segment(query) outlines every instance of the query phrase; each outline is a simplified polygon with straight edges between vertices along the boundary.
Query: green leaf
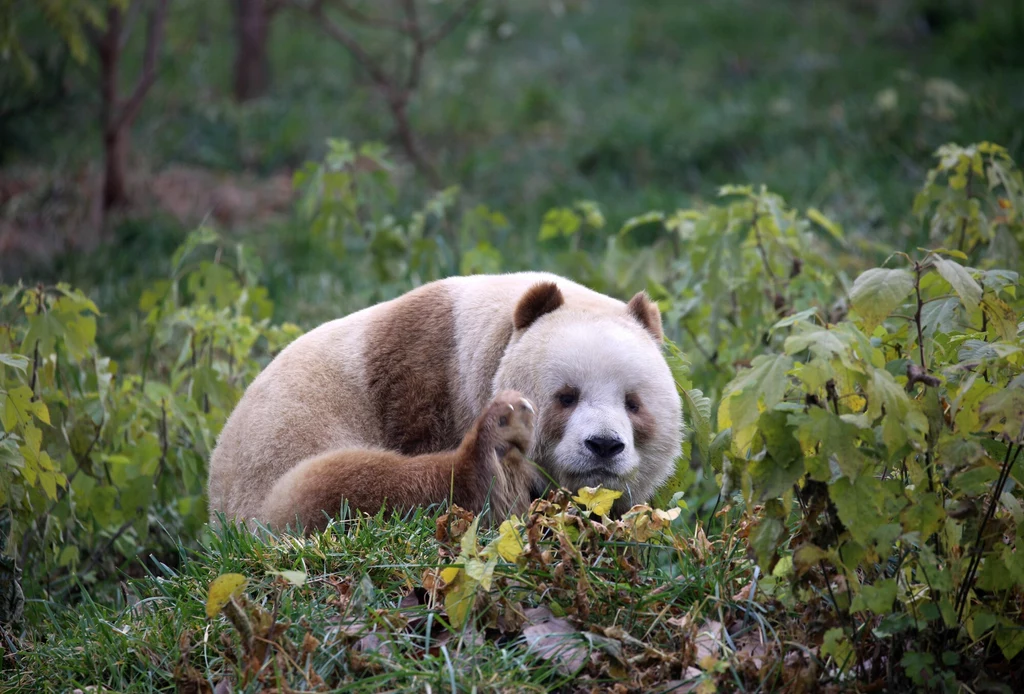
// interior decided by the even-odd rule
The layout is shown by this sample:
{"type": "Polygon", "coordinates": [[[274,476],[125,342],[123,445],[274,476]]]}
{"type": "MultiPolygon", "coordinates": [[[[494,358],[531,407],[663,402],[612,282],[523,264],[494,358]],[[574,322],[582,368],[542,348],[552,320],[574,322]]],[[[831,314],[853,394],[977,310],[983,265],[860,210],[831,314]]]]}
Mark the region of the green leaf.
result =
{"type": "Polygon", "coordinates": [[[948,282],[959,297],[968,311],[973,312],[979,305],[983,292],[981,287],[961,264],[934,254],[932,258],[935,266],[940,275],[948,282]]]}
{"type": "Polygon", "coordinates": [[[803,458],[800,444],[794,436],[794,429],[788,425],[788,415],[784,412],[770,411],[762,414],[758,423],[758,429],[765,442],[767,453],[765,457],[750,464],[747,469],[751,477],[752,485],[759,501],[780,496],[791,488],[800,478],[804,472],[803,458]]]}
{"type": "Polygon", "coordinates": [[[750,545],[754,549],[758,563],[766,572],[774,564],[774,560],[777,556],[777,550],[784,538],[785,532],[785,525],[777,518],[766,517],[759,522],[750,534],[750,545]]]}
{"type": "Polygon", "coordinates": [[[934,656],[929,653],[913,652],[906,652],[899,663],[904,667],[906,675],[916,684],[921,685],[932,678],[932,672],[931,667],[935,661],[934,656]]]}
{"type": "Polygon", "coordinates": [[[837,667],[841,670],[845,670],[851,663],[853,652],[853,648],[841,627],[834,627],[826,631],[821,649],[822,656],[831,656],[837,667]]]}
{"type": "Polygon", "coordinates": [[[881,417],[884,409],[885,415],[882,420],[883,440],[890,452],[894,452],[909,441],[922,444],[928,431],[928,423],[926,415],[921,411],[917,402],[910,399],[905,391],[887,370],[872,368],[866,387],[869,404],[867,414],[872,421],[881,417]]]}
{"type": "Polygon", "coordinates": [[[862,585],[860,592],[854,599],[850,610],[855,612],[869,610],[877,615],[886,615],[892,612],[897,592],[897,584],[895,579],[885,579],[877,581],[874,585],[862,585]]]}
{"type": "Polygon", "coordinates": [[[873,268],[864,272],[856,279],[850,293],[851,306],[863,320],[865,325],[865,330],[869,333],[892,313],[915,288],[915,275],[906,269],[873,268]]]}
{"type": "Polygon", "coordinates": [[[1024,433],[1024,388],[1016,387],[1010,387],[985,398],[981,403],[979,413],[984,421],[982,426],[985,430],[1003,434],[1013,441],[1019,441],[1024,433]]]}
{"type": "Polygon", "coordinates": [[[732,428],[732,448],[737,455],[745,456],[756,431],[756,423],[762,412],[772,408],[783,400],[789,383],[787,373],[793,366],[793,358],[783,355],[760,355],[753,360],[751,368],[738,374],[727,386],[718,410],[718,426],[720,430],[732,428]]]}
{"type": "Polygon", "coordinates": [[[852,479],[858,479],[869,461],[857,447],[858,429],[856,425],[847,422],[832,413],[820,408],[811,408],[809,412],[790,415],[790,424],[796,427],[796,435],[804,451],[819,450],[814,462],[808,459],[807,466],[812,477],[820,481],[829,481],[839,474],[843,474],[852,479]]]}
{"type": "Polygon", "coordinates": [[[711,418],[712,400],[705,396],[701,390],[694,388],[692,389],[683,389],[679,391],[684,405],[684,412],[689,418],[691,426],[695,434],[693,441],[702,456],[706,458],[710,444],[712,429],[711,418]]]}
{"type": "Polygon", "coordinates": [[[45,404],[39,400],[32,401],[33,394],[31,389],[27,386],[21,386],[9,391],[4,394],[4,405],[0,413],[0,422],[6,431],[11,432],[19,425],[27,425],[33,416],[40,421],[46,424],[50,424],[49,412],[45,404]]]}
{"type": "Polygon", "coordinates": [[[4,364],[20,371],[24,373],[25,372],[30,361],[26,356],[15,354],[10,354],[0,353],[0,364],[4,364]]]}
{"type": "Polygon", "coordinates": [[[929,538],[941,528],[942,521],[946,518],[946,513],[939,500],[933,495],[917,495],[901,514],[901,522],[905,531],[909,533],[914,531],[923,540],[929,538]]]}
{"type": "Polygon", "coordinates": [[[829,495],[835,505],[840,519],[855,541],[862,545],[866,546],[870,543],[873,533],[887,522],[888,518],[883,509],[885,491],[880,481],[869,475],[861,475],[855,483],[844,477],[835,481],[829,488],[829,495]]]}
{"type": "Polygon", "coordinates": [[[665,222],[665,213],[658,211],[651,211],[638,216],[633,217],[627,220],[623,225],[620,231],[620,235],[625,235],[638,228],[649,224],[665,222]]]}
{"type": "Polygon", "coordinates": [[[959,304],[956,298],[951,297],[926,303],[921,308],[921,317],[922,331],[925,336],[934,337],[936,333],[948,333],[954,331],[956,327],[956,310],[959,304]]]}
{"type": "Polygon", "coordinates": [[[1024,648],[1024,632],[1017,624],[1004,624],[997,628],[995,635],[997,644],[1008,662],[1014,659],[1024,648]]]}
{"type": "Polygon", "coordinates": [[[561,237],[568,237],[574,235],[581,227],[581,217],[571,209],[562,207],[549,210],[544,215],[539,235],[539,240],[543,241],[561,237]]]}
{"type": "Polygon", "coordinates": [[[838,241],[842,242],[844,238],[842,228],[837,224],[828,218],[816,208],[812,207],[807,210],[806,217],[823,228],[834,238],[838,241]]]}
{"type": "Polygon", "coordinates": [[[465,571],[460,571],[453,585],[445,595],[445,608],[452,627],[457,630],[462,628],[468,620],[470,610],[474,604],[478,582],[468,577],[465,571]]]}

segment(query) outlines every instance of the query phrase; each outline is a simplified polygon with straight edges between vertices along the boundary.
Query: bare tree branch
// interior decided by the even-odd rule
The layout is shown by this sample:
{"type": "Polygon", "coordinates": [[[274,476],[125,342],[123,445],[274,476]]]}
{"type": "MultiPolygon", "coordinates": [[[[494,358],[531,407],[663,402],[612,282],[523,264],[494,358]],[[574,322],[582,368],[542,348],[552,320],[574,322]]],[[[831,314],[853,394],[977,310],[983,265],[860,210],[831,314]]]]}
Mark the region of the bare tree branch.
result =
{"type": "Polygon", "coordinates": [[[331,19],[323,9],[324,1],[318,0],[309,7],[309,12],[320,24],[323,29],[333,38],[344,46],[368,72],[375,83],[382,87],[391,88],[391,81],[384,70],[353,36],[331,19]]]}
{"type": "Polygon", "coordinates": [[[348,0],[279,0],[308,13],[328,35],[348,50],[356,62],[365,70],[376,87],[380,89],[393,119],[398,140],[409,159],[434,187],[441,187],[441,177],[423,152],[408,117],[408,107],[413,93],[421,83],[423,67],[428,51],[453,32],[480,2],[480,0],[464,0],[447,18],[431,31],[426,30],[416,4],[417,0],[394,0],[404,17],[393,19],[372,15],[355,6],[348,0]],[[412,45],[407,68],[388,70],[385,62],[377,58],[344,26],[331,17],[327,8],[333,8],[353,24],[366,28],[387,30],[399,34],[412,45]]]}
{"type": "Polygon", "coordinates": [[[425,40],[426,48],[431,48],[450,34],[469,14],[480,2],[480,0],[464,0],[463,4],[458,8],[431,34],[425,40]]]}
{"type": "Polygon", "coordinates": [[[351,5],[345,0],[335,0],[332,4],[343,14],[356,23],[380,29],[394,31],[399,33],[408,34],[411,29],[407,22],[403,22],[390,19],[384,17],[372,16],[351,5]]]}
{"type": "Polygon", "coordinates": [[[413,43],[413,52],[410,58],[408,75],[406,81],[406,89],[410,90],[414,89],[419,85],[423,62],[427,48],[423,36],[417,13],[415,0],[401,0],[406,15],[406,19],[411,28],[408,36],[413,43]]]}
{"type": "Polygon", "coordinates": [[[125,19],[119,42],[119,46],[121,51],[125,49],[141,10],[144,3],[143,0],[133,0],[129,5],[125,19]]]}
{"type": "Polygon", "coordinates": [[[148,16],[147,33],[142,72],[129,99],[125,103],[117,120],[117,128],[131,124],[136,118],[148,91],[156,80],[156,64],[163,38],[163,33],[169,0],[156,0],[157,6],[148,16]]]}

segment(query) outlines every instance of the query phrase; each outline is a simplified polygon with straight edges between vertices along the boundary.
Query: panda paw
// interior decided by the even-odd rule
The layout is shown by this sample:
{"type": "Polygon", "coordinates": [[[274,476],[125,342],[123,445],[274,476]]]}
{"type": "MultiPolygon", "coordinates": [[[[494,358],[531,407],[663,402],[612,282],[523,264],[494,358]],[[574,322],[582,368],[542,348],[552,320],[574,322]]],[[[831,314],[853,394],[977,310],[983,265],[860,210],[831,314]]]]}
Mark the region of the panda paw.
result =
{"type": "Polygon", "coordinates": [[[532,403],[518,392],[509,390],[499,393],[485,409],[483,417],[488,425],[484,428],[493,439],[493,446],[501,461],[511,463],[510,454],[518,453],[515,459],[528,452],[533,444],[536,420],[536,410],[532,403]]]}

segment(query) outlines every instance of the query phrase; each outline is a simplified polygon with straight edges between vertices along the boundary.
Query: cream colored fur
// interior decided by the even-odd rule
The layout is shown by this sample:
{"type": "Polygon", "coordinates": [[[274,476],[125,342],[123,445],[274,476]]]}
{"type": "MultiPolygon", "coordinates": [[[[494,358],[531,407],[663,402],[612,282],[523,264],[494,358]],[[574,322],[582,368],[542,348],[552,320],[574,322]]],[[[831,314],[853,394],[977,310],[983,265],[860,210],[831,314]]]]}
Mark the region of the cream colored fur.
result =
{"type": "MultiPolygon", "coordinates": [[[[540,433],[554,394],[566,378],[576,379],[583,390],[579,411],[569,418],[561,441],[539,440],[531,454],[559,483],[598,482],[630,491],[624,502],[645,502],[671,472],[680,448],[682,422],[678,394],[656,340],[626,312],[624,303],[552,274],[518,273],[504,275],[448,278],[435,283],[446,290],[453,303],[457,374],[451,413],[459,431],[465,432],[494,394],[505,389],[518,390],[540,407],[540,433]],[[616,433],[630,440],[621,461],[615,463],[616,479],[583,475],[586,460],[583,442],[592,429],[616,433]],[[542,281],[557,282],[566,304],[539,319],[526,330],[510,333],[513,309],[526,290],[542,281]],[[655,434],[641,452],[635,448],[620,401],[626,389],[637,389],[656,423],[655,434]]],[[[261,509],[271,488],[284,474],[303,461],[332,450],[348,448],[382,449],[385,441],[368,391],[366,343],[387,319],[399,297],[319,326],[284,349],[251,384],[226,424],[211,459],[209,489],[211,512],[222,512],[229,518],[262,520],[261,509]]]]}

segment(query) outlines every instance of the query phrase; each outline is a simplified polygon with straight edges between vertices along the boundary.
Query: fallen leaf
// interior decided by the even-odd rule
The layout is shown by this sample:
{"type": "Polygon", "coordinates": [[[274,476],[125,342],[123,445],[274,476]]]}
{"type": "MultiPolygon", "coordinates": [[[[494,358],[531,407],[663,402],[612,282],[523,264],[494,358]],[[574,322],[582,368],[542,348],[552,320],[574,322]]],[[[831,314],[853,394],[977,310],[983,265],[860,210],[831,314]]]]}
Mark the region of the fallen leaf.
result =
{"type": "Polygon", "coordinates": [[[206,613],[209,618],[213,618],[223,609],[233,595],[240,593],[247,583],[246,577],[241,574],[231,573],[218,576],[209,586],[206,607],[206,613]]]}
{"type": "Polygon", "coordinates": [[[665,683],[663,687],[659,687],[658,691],[667,694],[687,694],[688,692],[695,691],[700,684],[703,672],[697,668],[693,667],[688,667],[680,680],[672,680],[665,683]]]}
{"type": "Polygon", "coordinates": [[[610,511],[615,500],[622,496],[622,492],[617,490],[606,489],[602,487],[584,487],[579,490],[577,495],[571,498],[576,502],[584,506],[587,512],[596,514],[600,516],[606,516],[610,511]]]}
{"type": "Polygon", "coordinates": [[[739,602],[746,601],[750,599],[753,583],[749,583],[742,588],[742,589],[732,596],[732,600],[739,602]]]}
{"type": "Polygon", "coordinates": [[[754,632],[749,632],[735,639],[736,655],[742,660],[746,659],[751,661],[757,670],[760,670],[763,666],[768,653],[766,646],[762,643],[759,637],[760,635],[754,632]]]}
{"type": "Polygon", "coordinates": [[[302,654],[309,654],[316,650],[320,646],[321,642],[313,636],[309,631],[305,633],[301,647],[302,654]]]}
{"type": "Polygon", "coordinates": [[[459,566],[449,566],[442,570],[439,575],[441,579],[446,585],[450,585],[454,582],[462,568],[459,566]]]}
{"type": "Polygon", "coordinates": [[[426,604],[427,591],[423,588],[414,588],[402,597],[398,605],[399,609],[405,609],[417,607],[426,604]]]}
{"type": "Polygon", "coordinates": [[[477,589],[479,583],[463,574],[445,595],[445,609],[452,627],[459,630],[468,620],[469,613],[475,601],[477,589]]]}
{"type": "Polygon", "coordinates": [[[524,546],[518,530],[521,522],[516,516],[512,516],[510,519],[503,521],[499,528],[499,537],[496,542],[496,549],[501,558],[510,563],[515,563],[520,556],[524,553],[524,546]]]}
{"type": "Polygon", "coordinates": [[[700,561],[704,560],[713,553],[713,546],[709,541],[702,526],[698,525],[695,532],[693,547],[695,554],[700,561]]]}
{"type": "Polygon", "coordinates": [[[474,514],[470,511],[464,509],[454,504],[448,513],[439,516],[436,522],[436,539],[440,542],[457,542],[469,528],[474,518],[474,514]]]}
{"type": "Polygon", "coordinates": [[[528,644],[528,651],[537,655],[545,660],[552,661],[564,676],[573,676],[586,664],[587,650],[579,633],[567,620],[554,617],[549,609],[545,607],[526,609],[526,616],[531,625],[524,628],[523,634],[528,644]]]}
{"type": "MultiPolygon", "coordinates": [[[[196,668],[188,665],[183,665],[176,668],[175,677],[176,691],[185,694],[213,694],[213,690],[207,681],[199,672],[196,668]]],[[[87,687],[85,691],[90,694],[107,691],[101,688],[97,690],[95,687],[87,687]]]]}
{"type": "Polygon", "coordinates": [[[279,576],[295,586],[300,587],[306,583],[307,575],[304,571],[289,570],[284,571],[268,571],[266,575],[274,575],[279,576]]]}
{"type": "Polygon", "coordinates": [[[707,622],[697,630],[697,635],[694,641],[697,653],[696,658],[698,663],[708,657],[716,657],[721,654],[724,631],[722,624],[720,622],[712,620],[707,622]]]}

